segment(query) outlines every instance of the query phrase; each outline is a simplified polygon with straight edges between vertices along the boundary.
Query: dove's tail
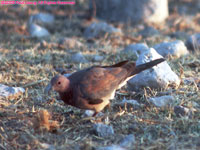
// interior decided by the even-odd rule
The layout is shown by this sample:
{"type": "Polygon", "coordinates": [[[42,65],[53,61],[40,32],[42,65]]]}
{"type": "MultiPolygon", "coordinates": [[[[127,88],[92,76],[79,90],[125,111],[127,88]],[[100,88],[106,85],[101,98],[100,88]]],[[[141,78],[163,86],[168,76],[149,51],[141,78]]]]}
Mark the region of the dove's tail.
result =
{"type": "Polygon", "coordinates": [[[132,75],[137,74],[147,69],[151,68],[156,65],[166,60],[163,58],[159,58],[161,59],[157,59],[147,63],[136,66],[133,72],[132,71],[132,75]]]}

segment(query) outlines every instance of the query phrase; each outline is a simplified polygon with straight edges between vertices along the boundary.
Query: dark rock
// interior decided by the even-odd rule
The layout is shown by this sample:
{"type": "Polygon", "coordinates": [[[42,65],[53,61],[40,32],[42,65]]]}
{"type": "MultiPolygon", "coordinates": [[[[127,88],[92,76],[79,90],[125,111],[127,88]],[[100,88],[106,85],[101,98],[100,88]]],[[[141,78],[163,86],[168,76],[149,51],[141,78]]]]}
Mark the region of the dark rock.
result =
{"type": "Polygon", "coordinates": [[[71,38],[64,37],[66,38],[61,38],[58,43],[59,43],[59,46],[65,48],[66,49],[79,48],[83,46],[83,44],[75,39],[71,38]]]}
{"type": "Polygon", "coordinates": [[[138,33],[143,36],[145,38],[155,36],[160,34],[159,31],[152,27],[149,26],[147,27],[143,30],[138,33]]]}
{"type": "MultiPolygon", "coordinates": [[[[124,22],[130,22],[134,23],[145,22],[151,22],[158,23],[164,21],[168,16],[168,1],[166,0],[161,0],[163,1],[157,0],[95,0],[97,12],[96,13],[99,18],[111,21],[124,22]]],[[[92,10],[92,0],[90,2],[90,7],[92,10]]]]}
{"type": "Polygon", "coordinates": [[[197,33],[192,35],[187,39],[186,44],[186,45],[189,50],[198,51],[200,50],[200,33],[197,33]]]}
{"type": "Polygon", "coordinates": [[[115,104],[117,106],[119,106],[124,107],[126,104],[127,108],[132,108],[136,109],[140,107],[140,105],[136,100],[132,100],[122,99],[124,100],[120,102],[115,104]]]}
{"type": "Polygon", "coordinates": [[[131,44],[126,47],[123,51],[124,53],[133,55],[137,55],[138,56],[145,51],[146,51],[150,48],[144,43],[139,43],[135,44],[131,44]]]}
{"type": "Polygon", "coordinates": [[[95,55],[93,58],[93,61],[97,62],[101,62],[104,58],[104,57],[99,55],[95,55]]]}
{"type": "Polygon", "coordinates": [[[175,100],[173,96],[169,95],[165,95],[167,96],[155,97],[149,98],[149,101],[154,105],[157,107],[164,107],[168,105],[173,104],[171,103],[175,101],[173,100],[175,100]]]}
{"type": "Polygon", "coordinates": [[[122,147],[127,148],[133,148],[134,145],[136,141],[135,140],[135,136],[132,134],[130,134],[128,135],[120,141],[119,145],[122,147]]]}
{"type": "Polygon", "coordinates": [[[174,109],[174,113],[177,114],[175,115],[179,117],[183,116],[187,116],[191,117],[192,116],[192,112],[194,112],[188,108],[181,106],[175,106],[174,109]]]}
{"type": "Polygon", "coordinates": [[[40,24],[53,24],[53,23],[55,19],[53,15],[45,13],[37,13],[39,14],[32,15],[30,18],[30,20],[31,22],[39,25],[40,24]]]}
{"type": "Polygon", "coordinates": [[[170,37],[178,39],[183,40],[188,38],[188,34],[186,32],[178,31],[176,32],[174,32],[170,34],[170,37]]]}
{"type": "Polygon", "coordinates": [[[75,63],[87,63],[88,62],[81,52],[80,52],[73,54],[71,57],[71,61],[75,63]]]}
{"type": "Polygon", "coordinates": [[[84,33],[84,37],[89,38],[87,39],[102,37],[107,33],[111,34],[115,33],[113,34],[117,33],[122,34],[122,33],[121,29],[118,29],[114,27],[113,26],[108,24],[105,22],[101,22],[97,23],[93,23],[88,27],[85,29],[84,33]]]}
{"type": "Polygon", "coordinates": [[[114,134],[114,132],[113,127],[105,124],[99,123],[95,124],[94,125],[94,130],[97,135],[101,137],[107,137],[115,135],[114,134]]]}

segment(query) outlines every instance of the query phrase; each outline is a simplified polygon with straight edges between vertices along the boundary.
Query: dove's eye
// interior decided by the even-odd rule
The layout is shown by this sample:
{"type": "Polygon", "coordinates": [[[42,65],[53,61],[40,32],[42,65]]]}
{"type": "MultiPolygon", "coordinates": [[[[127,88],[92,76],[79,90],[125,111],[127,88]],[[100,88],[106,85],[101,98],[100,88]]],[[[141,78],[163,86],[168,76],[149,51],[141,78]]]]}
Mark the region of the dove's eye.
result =
{"type": "Polygon", "coordinates": [[[57,84],[60,85],[61,83],[59,80],[57,84]]]}

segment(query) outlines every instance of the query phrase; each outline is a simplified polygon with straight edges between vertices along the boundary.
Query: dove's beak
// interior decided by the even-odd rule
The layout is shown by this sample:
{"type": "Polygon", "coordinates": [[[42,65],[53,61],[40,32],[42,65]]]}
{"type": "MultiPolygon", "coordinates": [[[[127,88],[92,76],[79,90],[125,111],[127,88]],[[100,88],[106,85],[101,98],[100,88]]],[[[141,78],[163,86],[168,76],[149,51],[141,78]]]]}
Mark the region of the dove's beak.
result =
{"type": "Polygon", "coordinates": [[[46,87],[44,91],[45,94],[47,94],[52,90],[52,86],[50,82],[46,87]]]}

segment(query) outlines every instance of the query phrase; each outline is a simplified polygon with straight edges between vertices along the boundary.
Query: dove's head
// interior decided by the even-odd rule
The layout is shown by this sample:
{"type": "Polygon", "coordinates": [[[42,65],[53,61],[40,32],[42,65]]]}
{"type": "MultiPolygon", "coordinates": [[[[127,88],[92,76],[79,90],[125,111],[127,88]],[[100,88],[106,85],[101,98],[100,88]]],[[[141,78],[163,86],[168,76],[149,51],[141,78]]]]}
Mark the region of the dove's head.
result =
{"type": "Polygon", "coordinates": [[[46,94],[50,92],[52,90],[53,90],[59,93],[63,93],[67,91],[69,89],[70,83],[69,79],[66,77],[62,75],[57,75],[51,79],[50,83],[46,86],[45,91],[46,94]]]}

